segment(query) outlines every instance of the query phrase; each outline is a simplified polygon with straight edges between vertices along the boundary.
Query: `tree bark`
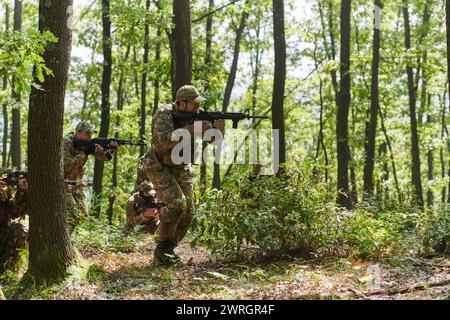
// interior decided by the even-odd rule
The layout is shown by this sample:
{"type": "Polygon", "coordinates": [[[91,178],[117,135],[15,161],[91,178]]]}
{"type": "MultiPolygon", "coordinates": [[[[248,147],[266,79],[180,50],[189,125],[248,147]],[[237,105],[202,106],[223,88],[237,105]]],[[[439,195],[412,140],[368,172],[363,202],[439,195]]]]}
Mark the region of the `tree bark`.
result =
{"type": "MultiPolygon", "coordinates": [[[[428,179],[430,186],[428,190],[427,191],[427,205],[428,207],[432,207],[434,203],[434,196],[433,191],[431,185],[432,180],[433,182],[434,176],[433,172],[434,170],[434,165],[433,150],[431,147],[428,151],[427,159],[428,167],[428,179]]],[[[432,117],[428,112],[427,117],[427,122],[430,126],[432,122],[432,117]]]]}
{"type": "MultiPolygon", "coordinates": [[[[115,151],[114,156],[113,163],[112,184],[112,188],[113,192],[111,194],[109,198],[109,204],[107,214],[108,220],[110,225],[112,225],[114,204],[115,198],[116,200],[115,190],[118,184],[117,182],[118,160],[119,153],[115,151]]],[[[123,92],[124,72],[121,68],[119,82],[117,90],[117,111],[123,111],[124,96],[123,92]]],[[[115,128],[116,126],[114,137],[119,140],[119,135],[120,117],[121,116],[117,115],[115,120],[115,128]]],[[[129,56],[130,50],[130,45],[128,45],[124,57],[124,61],[127,61],[129,56]]]]}
{"type": "MultiPolygon", "coordinates": [[[[112,72],[112,52],[111,31],[110,8],[110,0],[102,0],[102,15],[103,35],[102,39],[103,43],[103,68],[101,90],[102,95],[101,108],[101,119],[99,137],[107,137],[109,132],[110,120],[110,88],[112,72]]],[[[94,204],[93,209],[95,217],[99,218],[101,202],[100,199],[103,188],[102,181],[103,183],[104,162],[102,161],[96,160],[94,166],[94,177],[93,184],[94,198],[93,196],[94,204]]]]}
{"type": "MultiPolygon", "coordinates": [[[[446,116],[445,118],[446,110],[446,100],[445,95],[446,97],[445,91],[443,97],[444,98],[438,100],[442,103],[441,122],[441,139],[443,142],[445,132],[447,132],[446,123],[446,116]]],[[[443,147],[441,145],[440,150],[440,155],[441,173],[441,177],[444,181],[445,177],[445,163],[443,147]]],[[[446,188],[447,187],[443,186],[441,192],[441,199],[442,203],[445,203],[446,199],[446,188]]],[[[448,136],[447,138],[447,144],[448,142],[448,136]]]]}
{"type": "Polygon", "coordinates": [[[175,99],[177,90],[184,85],[192,83],[192,50],[191,29],[190,0],[173,0],[173,18],[174,28],[172,34],[173,43],[175,44],[172,49],[172,97],[175,102],[175,99]]]}
{"type": "MultiPolygon", "coordinates": [[[[224,95],[222,108],[222,112],[227,112],[227,111],[231,97],[232,89],[233,89],[236,76],[239,58],[240,52],[240,45],[242,36],[246,23],[249,14],[247,6],[249,1],[246,1],[242,12],[239,26],[236,32],[234,47],[233,59],[228,77],[224,95]]],[[[220,168],[220,164],[214,162],[213,184],[213,188],[220,189],[221,185],[220,168]]],[[[220,159],[220,146],[215,151],[219,153],[216,157],[216,159],[220,159]]]]}
{"type": "Polygon", "coordinates": [[[31,87],[28,128],[28,174],[29,190],[28,207],[30,220],[29,237],[29,263],[27,276],[36,283],[47,283],[59,280],[65,277],[69,266],[75,262],[76,255],[75,250],[71,242],[65,215],[63,172],[62,151],[64,104],[64,99],[70,61],[72,31],[68,23],[72,14],[72,0],[61,0],[50,3],[40,0],[39,9],[39,31],[51,31],[60,41],[48,44],[43,56],[45,63],[53,72],[53,76],[45,76],[41,91],[31,87]]]}
{"type": "MultiPolygon", "coordinates": [[[[448,94],[448,98],[450,103],[450,0],[446,0],[445,4],[446,4],[445,8],[446,12],[446,34],[447,54],[447,76],[448,94]]],[[[447,202],[450,203],[450,181],[449,183],[449,189],[448,195],[447,202]]],[[[448,175],[450,179],[450,159],[449,161],[448,175]]],[[[448,141],[449,151],[450,153],[450,144],[448,141]]],[[[449,138],[447,135],[447,140],[449,140],[449,138]]]]}
{"type": "MultiPolygon", "coordinates": [[[[410,121],[411,129],[411,139],[412,175],[412,184],[414,188],[415,201],[419,207],[423,207],[424,200],[423,199],[423,193],[421,179],[420,156],[418,132],[417,131],[416,106],[416,98],[414,84],[413,68],[408,63],[406,69],[407,73],[409,100],[410,121]]],[[[405,25],[405,45],[408,51],[411,47],[411,40],[409,19],[408,4],[408,0],[403,0],[403,13],[405,25]]]]}
{"type": "Polygon", "coordinates": [[[379,108],[379,112],[381,128],[383,132],[387,146],[388,146],[392,168],[394,179],[394,181],[399,201],[401,202],[402,198],[399,184],[397,176],[397,172],[395,163],[394,158],[394,154],[392,149],[392,145],[384,123],[384,117],[381,108],[379,108]]]}
{"type": "Polygon", "coordinates": [[[286,163],[285,129],[284,116],[284,99],[285,91],[286,69],[286,45],[285,32],[284,9],[284,0],[273,0],[273,17],[274,39],[274,51],[275,57],[274,76],[272,100],[272,126],[274,130],[279,130],[279,164],[282,165],[286,163]]]}
{"type": "MultiPolygon", "coordinates": [[[[9,121],[8,112],[6,103],[4,103],[2,107],[3,115],[3,121],[4,129],[3,127],[2,148],[2,167],[4,168],[6,167],[8,151],[7,148],[8,139],[9,121]]],[[[10,11],[9,6],[6,2],[5,7],[5,31],[9,31],[9,19],[10,11]]],[[[8,84],[8,80],[7,76],[4,76],[3,81],[3,89],[6,90],[8,84]]]]}
{"type": "MultiPolygon", "coordinates": [[[[11,144],[10,149],[11,155],[12,167],[21,170],[22,166],[21,165],[22,161],[21,152],[21,113],[20,108],[21,98],[20,94],[14,91],[14,80],[13,78],[12,91],[12,96],[16,101],[19,106],[12,108],[12,117],[11,140],[11,144]]],[[[22,0],[15,0],[14,11],[14,17],[13,30],[16,32],[22,32],[22,15],[23,7],[22,0]]]]}
{"type": "MultiPolygon", "coordinates": [[[[153,110],[152,115],[154,115],[159,106],[160,92],[160,82],[159,78],[161,73],[159,69],[158,69],[154,82],[154,91],[153,106],[153,110]]],[[[161,50],[161,27],[157,27],[157,38],[155,48],[155,61],[159,61],[160,60],[161,50]]]]}
{"type": "Polygon", "coordinates": [[[380,0],[375,0],[375,13],[373,37],[373,49],[372,70],[371,93],[371,99],[370,118],[367,135],[366,159],[364,169],[364,197],[373,195],[373,177],[375,154],[375,144],[377,124],[379,104],[378,85],[379,62],[380,40],[380,28],[379,24],[380,20],[380,7],[381,5],[380,0]]]}
{"type": "MultiPolygon", "coordinates": [[[[148,67],[149,45],[149,23],[147,15],[145,19],[144,30],[144,47],[143,64],[143,68],[141,87],[141,98],[140,121],[140,128],[139,132],[140,140],[144,141],[146,134],[145,135],[146,127],[146,109],[147,87],[147,71],[148,67]]],[[[150,0],[146,0],[146,13],[148,16],[150,5],[150,0]]],[[[145,146],[140,146],[140,157],[144,156],[145,150],[145,146]]]]}
{"type": "MultiPolygon", "coordinates": [[[[213,15],[211,14],[207,16],[205,34],[206,32],[206,41],[205,56],[204,63],[207,69],[209,75],[209,69],[211,62],[211,57],[212,35],[212,29],[213,15]]],[[[202,142],[202,151],[200,171],[200,182],[202,189],[206,189],[206,183],[207,167],[205,161],[204,163],[203,154],[207,146],[207,142],[202,142]]],[[[208,76],[205,80],[204,91],[208,93],[210,86],[210,82],[208,76]]],[[[208,11],[210,12],[214,6],[214,0],[209,0],[208,11]]]]}
{"type": "Polygon", "coordinates": [[[341,41],[340,64],[340,87],[338,100],[337,123],[336,129],[337,139],[338,166],[337,183],[338,194],[337,199],[337,204],[351,210],[352,206],[349,190],[348,169],[349,161],[348,130],[348,116],[351,97],[350,92],[351,83],[350,78],[350,28],[351,6],[351,0],[342,0],[341,5],[341,41]]]}

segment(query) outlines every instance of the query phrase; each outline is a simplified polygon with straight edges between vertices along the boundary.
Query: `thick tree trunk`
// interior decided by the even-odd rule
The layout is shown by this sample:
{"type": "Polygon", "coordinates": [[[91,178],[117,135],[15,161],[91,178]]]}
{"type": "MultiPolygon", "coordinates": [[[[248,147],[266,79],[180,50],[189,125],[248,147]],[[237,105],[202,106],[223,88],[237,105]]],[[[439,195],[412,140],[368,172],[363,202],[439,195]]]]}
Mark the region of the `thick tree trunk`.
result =
{"type": "Polygon", "coordinates": [[[371,196],[373,193],[373,177],[375,154],[375,144],[377,124],[379,104],[378,87],[379,60],[380,42],[380,0],[375,0],[375,15],[374,22],[373,45],[372,73],[371,88],[371,97],[370,120],[368,128],[367,137],[366,159],[364,169],[364,196],[371,196]]]}
{"type": "MultiPolygon", "coordinates": [[[[22,157],[21,156],[21,112],[19,106],[12,109],[12,117],[11,144],[10,151],[11,153],[12,167],[21,170],[22,157]]],[[[14,17],[13,30],[17,32],[21,32],[22,28],[22,15],[23,7],[22,0],[15,0],[14,13],[14,17]]],[[[14,90],[14,82],[13,80],[12,91],[12,95],[19,105],[21,103],[21,99],[20,94],[17,94],[14,90]]]]}
{"type": "Polygon", "coordinates": [[[340,73],[341,77],[338,104],[336,133],[337,137],[338,171],[337,176],[337,184],[338,194],[337,201],[338,205],[351,209],[352,207],[349,190],[348,169],[349,156],[348,137],[348,116],[351,97],[350,92],[351,81],[350,80],[350,28],[351,6],[351,0],[342,0],[341,5],[341,59],[340,73]]]}
{"type": "MultiPolygon", "coordinates": [[[[411,127],[411,148],[412,166],[411,170],[412,176],[412,184],[414,188],[415,200],[418,205],[422,208],[424,202],[423,197],[423,193],[421,179],[420,156],[418,132],[417,131],[416,106],[416,98],[414,84],[414,80],[413,69],[408,63],[406,69],[407,73],[409,98],[410,123],[411,127]]],[[[405,24],[405,45],[408,51],[411,47],[411,40],[409,19],[408,4],[408,0],[403,0],[403,12],[405,24]]]]}
{"type": "MultiPolygon", "coordinates": [[[[102,6],[103,44],[103,55],[104,59],[103,64],[103,69],[101,89],[102,96],[101,107],[101,119],[99,137],[107,137],[109,132],[110,120],[110,89],[112,70],[112,52],[111,31],[110,8],[110,0],[102,0],[102,6]]],[[[94,167],[94,179],[93,183],[94,199],[94,216],[98,218],[100,214],[100,208],[101,204],[100,199],[103,188],[102,181],[103,183],[104,162],[96,160],[94,167]]]]}
{"type": "MultiPolygon", "coordinates": [[[[207,69],[209,75],[209,69],[211,62],[211,57],[212,35],[212,29],[213,15],[208,15],[206,23],[206,27],[205,31],[206,35],[206,41],[205,56],[204,63],[207,69]]],[[[207,146],[207,142],[202,142],[202,153],[200,171],[200,182],[202,189],[206,189],[206,182],[207,168],[206,164],[203,159],[203,154],[207,146]]],[[[210,87],[210,83],[209,78],[205,79],[204,92],[208,92],[210,87]]],[[[209,13],[213,9],[214,5],[214,0],[209,0],[208,11],[209,13]]]]}
{"type": "MultiPolygon", "coordinates": [[[[2,105],[3,117],[3,122],[4,128],[3,126],[2,148],[2,168],[6,167],[8,151],[7,148],[8,137],[9,123],[9,119],[8,115],[7,104],[6,103],[2,105]]],[[[5,31],[9,31],[9,18],[10,10],[8,5],[6,2],[5,7],[5,31]]],[[[4,76],[3,81],[3,89],[6,90],[8,84],[8,80],[7,76],[4,76]]]]}
{"type": "Polygon", "coordinates": [[[274,51],[275,57],[274,76],[272,100],[272,126],[274,130],[279,130],[279,164],[282,165],[286,163],[285,129],[284,110],[285,83],[286,77],[286,44],[285,33],[284,10],[284,0],[273,0],[273,17],[274,39],[274,51]]]}
{"type": "Polygon", "coordinates": [[[46,283],[60,280],[66,276],[68,267],[74,263],[76,256],[75,250],[71,242],[65,215],[62,151],[64,104],[65,91],[70,61],[72,31],[67,22],[71,20],[72,10],[72,0],[60,0],[49,5],[44,0],[39,3],[39,31],[51,31],[60,41],[48,45],[43,56],[46,64],[53,72],[53,76],[46,76],[41,90],[31,88],[28,127],[28,174],[29,190],[28,207],[30,220],[29,237],[29,265],[27,274],[31,280],[37,283],[46,283]]]}
{"type": "MultiPolygon", "coordinates": [[[[139,132],[140,140],[144,141],[146,137],[146,109],[147,87],[147,76],[149,49],[149,22],[146,16],[144,27],[144,47],[143,64],[143,68],[141,87],[141,98],[140,121],[140,128],[139,132]]],[[[146,0],[146,14],[149,14],[150,0],[146,0]]],[[[140,146],[140,157],[144,156],[145,150],[145,146],[140,146]]]]}
{"type": "Polygon", "coordinates": [[[190,1],[188,0],[173,0],[173,19],[174,27],[172,35],[174,45],[172,51],[172,97],[175,102],[175,99],[177,90],[182,86],[187,84],[191,84],[192,80],[192,51],[191,28],[190,1]]]}
{"type": "MultiPolygon", "coordinates": [[[[246,23],[249,14],[247,9],[248,1],[246,1],[243,9],[241,17],[239,26],[236,32],[234,47],[233,59],[228,77],[223,100],[222,111],[227,113],[227,111],[231,97],[232,89],[233,89],[236,76],[239,58],[240,52],[240,44],[242,36],[246,23]]],[[[220,164],[214,163],[213,183],[212,184],[213,188],[220,189],[221,185],[220,168],[220,164]]],[[[215,149],[219,154],[216,155],[216,159],[220,159],[220,148],[215,149]]]]}

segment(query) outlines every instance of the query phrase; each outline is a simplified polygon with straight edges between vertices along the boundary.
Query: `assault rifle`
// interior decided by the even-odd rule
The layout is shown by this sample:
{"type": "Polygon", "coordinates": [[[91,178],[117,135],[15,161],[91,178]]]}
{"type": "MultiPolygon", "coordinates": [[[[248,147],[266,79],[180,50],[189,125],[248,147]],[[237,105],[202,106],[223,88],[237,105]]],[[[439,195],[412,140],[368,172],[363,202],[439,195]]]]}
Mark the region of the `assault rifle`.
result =
{"type": "Polygon", "coordinates": [[[63,180],[65,181],[63,182],[72,187],[89,187],[93,186],[93,184],[92,182],[88,182],[73,180],[63,180]]]}
{"type": "Polygon", "coordinates": [[[104,150],[111,149],[115,149],[111,145],[112,141],[116,142],[119,146],[123,145],[142,146],[147,146],[143,141],[134,142],[130,140],[124,140],[112,138],[94,138],[87,141],[83,140],[73,139],[73,144],[75,148],[85,150],[87,154],[91,154],[95,152],[95,145],[97,144],[101,146],[104,150]]]}
{"type": "Polygon", "coordinates": [[[205,120],[209,121],[213,123],[216,120],[222,119],[227,120],[233,120],[233,127],[235,130],[238,126],[238,122],[245,119],[266,119],[269,117],[267,116],[249,115],[249,110],[242,113],[226,112],[214,112],[200,111],[199,113],[183,112],[173,112],[173,118],[175,122],[191,122],[205,120]]]}
{"type": "Polygon", "coordinates": [[[154,197],[150,196],[151,197],[146,197],[140,196],[144,198],[145,202],[143,203],[135,203],[134,207],[136,208],[134,209],[144,209],[153,208],[158,210],[162,208],[166,207],[166,204],[157,202],[154,197]]]}

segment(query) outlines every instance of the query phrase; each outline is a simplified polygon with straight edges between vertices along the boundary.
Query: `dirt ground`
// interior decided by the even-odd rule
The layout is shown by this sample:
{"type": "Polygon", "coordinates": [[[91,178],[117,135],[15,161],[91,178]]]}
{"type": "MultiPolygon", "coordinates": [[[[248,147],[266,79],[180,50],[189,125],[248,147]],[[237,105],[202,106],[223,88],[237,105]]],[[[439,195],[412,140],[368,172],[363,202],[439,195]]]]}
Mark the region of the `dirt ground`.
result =
{"type": "Polygon", "coordinates": [[[183,263],[169,269],[152,267],[152,254],[155,243],[149,238],[145,238],[133,248],[124,252],[104,252],[97,250],[83,250],[83,256],[92,264],[86,281],[71,283],[47,295],[46,299],[279,299],[379,299],[383,300],[398,299],[450,299],[450,259],[446,257],[436,257],[432,259],[409,258],[403,260],[394,266],[385,262],[354,261],[336,258],[308,260],[292,257],[265,258],[242,261],[231,261],[214,259],[205,249],[191,248],[188,243],[184,243],[175,250],[183,258],[183,263]]]}

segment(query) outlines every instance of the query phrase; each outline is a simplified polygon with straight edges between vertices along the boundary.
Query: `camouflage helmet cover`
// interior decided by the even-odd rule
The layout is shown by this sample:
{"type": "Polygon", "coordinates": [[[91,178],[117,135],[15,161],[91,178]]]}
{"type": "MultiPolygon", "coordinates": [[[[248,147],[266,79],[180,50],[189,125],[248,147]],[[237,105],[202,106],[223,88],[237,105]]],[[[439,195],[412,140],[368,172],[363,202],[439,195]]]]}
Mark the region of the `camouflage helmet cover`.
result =
{"type": "Polygon", "coordinates": [[[94,125],[87,121],[80,121],[77,125],[76,127],[76,131],[82,130],[88,133],[96,133],[94,125]]]}
{"type": "Polygon", "coordinates": [[[136,189],[139,193],[145,196],[155,196],[156,193],[154,189],[153,184],[149,181],[144,181],[138,185],[136,189]]]}
{"type": "Polygon", "coordinates": [[[194,86],[190,85],[185,85],[178,89],[176,96],[176,100],[179,101],[189,101],[195,103],[199,103],[207,99],[201,96],[199,92],[194,86]]]}

